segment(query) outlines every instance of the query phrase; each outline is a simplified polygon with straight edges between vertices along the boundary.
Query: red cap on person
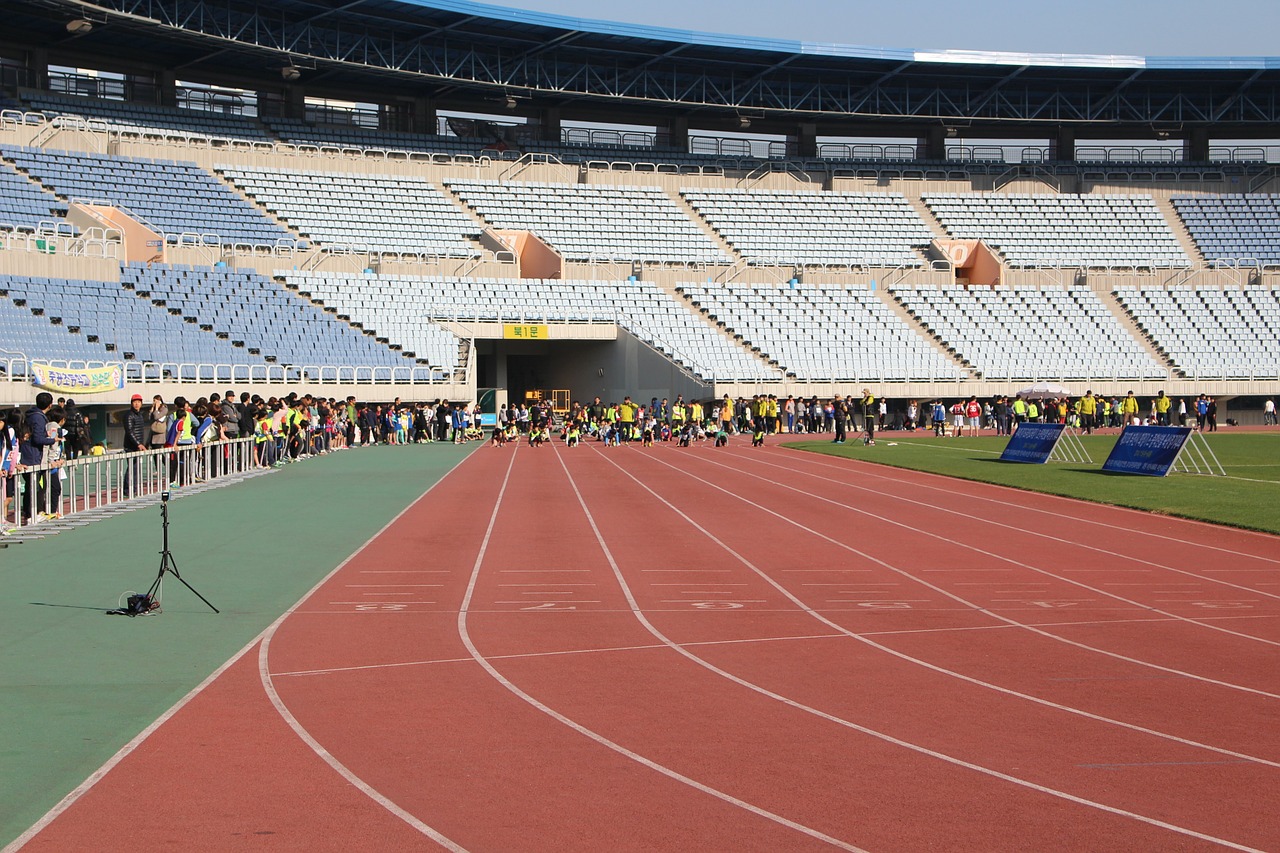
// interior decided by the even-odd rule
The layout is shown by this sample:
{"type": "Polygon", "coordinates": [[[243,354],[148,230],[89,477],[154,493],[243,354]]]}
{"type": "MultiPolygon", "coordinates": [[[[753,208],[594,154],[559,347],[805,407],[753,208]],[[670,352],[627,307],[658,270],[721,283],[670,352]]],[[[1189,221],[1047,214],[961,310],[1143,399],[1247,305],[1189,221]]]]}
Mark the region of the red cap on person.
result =
{"type": "Polygon", "coordinates": [[[139,394],[134,393],[131,398],[131,402],[136,400],[137,401],[142,401],[144,398],[139,394]]]}

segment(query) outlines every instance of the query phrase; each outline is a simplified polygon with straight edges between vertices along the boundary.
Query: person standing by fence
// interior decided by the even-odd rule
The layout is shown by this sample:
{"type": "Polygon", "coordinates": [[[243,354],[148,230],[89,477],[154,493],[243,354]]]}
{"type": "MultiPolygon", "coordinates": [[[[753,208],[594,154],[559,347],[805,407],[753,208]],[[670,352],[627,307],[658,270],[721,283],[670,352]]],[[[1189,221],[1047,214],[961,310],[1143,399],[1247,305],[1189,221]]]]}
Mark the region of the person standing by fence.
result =
{"type": "Polygon", "coordinates": [[[146,450],[149,432],[149,415],[142,410],[143,398],[140,394],[132,394],[130,408],[125,412],[124,429],[124,449],[127,460],[124,468],[121,489],[121,497],[135,497],[141,490],[141,460],[135,456],[146,450]]]}

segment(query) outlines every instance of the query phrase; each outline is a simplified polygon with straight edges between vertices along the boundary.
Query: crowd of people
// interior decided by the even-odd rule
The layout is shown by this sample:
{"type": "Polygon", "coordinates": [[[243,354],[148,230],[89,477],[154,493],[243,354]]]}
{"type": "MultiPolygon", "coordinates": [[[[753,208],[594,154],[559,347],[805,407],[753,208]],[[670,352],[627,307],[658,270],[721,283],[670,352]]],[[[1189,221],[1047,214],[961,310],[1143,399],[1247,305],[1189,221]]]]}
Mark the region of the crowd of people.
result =
{"type": "MultiPolygon", "coordinates": [[[[620,402],[573,403],[567,412],[556,413],[543,401],[503,404],[496,413],[489,440],[498,446],[522,439],[535,446],[549,442],[554,431],[569,447],[591,438],[607,445],[710,442],[724,447],[734,435],[749,435],[755,447],[774,435],[831,435],[834,443],[844,443],[853,431],[869,446],[881,430],[930,431],[939,436],[975,436],[985,430],[1008,436],[1026,422],[1059,422],[1087,432],[1137,423],[1190,425],[1202,431],[1217,431],[1217,403],[1210,395],[1174,400],[1162,392],[1143,402],[1130,391],[1126,396],[1086,393],[1081,396],[1047,398],[999,395],[981,401],[975,396],[952,400],[904,400],[893,407],[864,388],[861,397],[839,396],[828,399],[760,395],[704,401],[653,397],[646,403],[627,396],[620,402]]],[[[125,454],[169,450],[168,480],[173,488],[230,471],[232,461],[265,468],[353,447],[451,442],[457,444],[486,438],[479,405],[449,401],[369,403],[293,393],[278,398],[228,391],[194,399],[153,397],[149,405],[136,393],[122,419],[125,454]]],[[[62,505],[60,468],[64,462],[103,448],[94,446],[89,416],[72,401],[40,391],[30,409],[5,412],[0,435],[0,493],[6,502],[0,518],[12,518],[12,501],[20,492],[22,519],[28,524],[59,515],[62,505]]],[[[137,463],[125,466],[120,489],[125,498],[136,491],[140,478],[137,463]]],[[[1277,424],[1275,402],[1269,399],[1264,403],[1264,424],[1277,424]]]]}
{"type": "MultiPolygon", "coordinates": [[[[180,395],[169,402],[155,394],[148,405],[142,395],[133,393],[129,407],[121,417],[125,458],[118,489],[122,499],[136,495],[146,474],[139,455],[147,451],[164,451],[161,469],[170,488],[223,475],[235,467],[273,467],[351,447],[449,441],[459,443],[483,437],[478,406],[450,401],[366,404],[349,397],[344,401],[308,394],[269,397],[229,391],[190,400],[180,395]]],[[[73,400],[55,399],[49,392],[39,392],[30,408],[1,412],[0,449],[0,533],[9,533],[8,519],[16,519],[14,501],[24,526],[54,519],[63,514],[62,483],[65,476],[64,463],[86,453],[106,453],[104,445],[93,441],[90,418],[79,410],[73,400]]]]}

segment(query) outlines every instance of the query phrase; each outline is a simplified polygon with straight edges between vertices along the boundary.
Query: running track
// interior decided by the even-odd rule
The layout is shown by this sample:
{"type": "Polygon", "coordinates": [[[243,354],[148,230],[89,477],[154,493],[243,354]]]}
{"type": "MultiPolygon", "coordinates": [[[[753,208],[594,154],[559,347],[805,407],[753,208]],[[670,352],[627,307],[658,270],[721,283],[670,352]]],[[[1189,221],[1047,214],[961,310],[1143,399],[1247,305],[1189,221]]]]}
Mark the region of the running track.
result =
{"type": "Polygon", "coordinates": [[[136,744],[26,836],[24,850],[113,849],[817,850],[1115,850],[1280,849],[1280,541],[1273,537],[768,447],[618,448],[480,448],[136,744]]]}

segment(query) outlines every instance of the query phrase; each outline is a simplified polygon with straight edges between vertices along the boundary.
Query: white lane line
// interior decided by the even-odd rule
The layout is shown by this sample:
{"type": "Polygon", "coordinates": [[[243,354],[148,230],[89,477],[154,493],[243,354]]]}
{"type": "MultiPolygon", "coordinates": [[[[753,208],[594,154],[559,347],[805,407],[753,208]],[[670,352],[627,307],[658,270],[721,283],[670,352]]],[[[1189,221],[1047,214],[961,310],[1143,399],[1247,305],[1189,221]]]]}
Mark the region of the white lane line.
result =
{"type": "MultiPolygon", "coordinates": [[[[1279,559],[1224,548],[1208,543],[1200,543],[1150,531],[1117,525],[1091,518],[1067,514],[1058,509],[1046,509],[1030,506],[1023,502],[1003,500],[966,490],[963,494],[964,498],[1051,516],[1055,520],[1064,519],[1114,530],[1129,534],[1136,534],[1170,541],[1176,544],[1207,549],[1272,563],[1280,563],[1279,559]]],[[[1044,493],[1029,493],[1034,497],[1071,506],[1078,505],[1101,507],[1121,513],[1141,516],[1149,522],[1152,517],[1151,512],[1044,493]]],[[[927,482],[914,484],[931,491],[954,497],[958,495],[953,485],[945,488],[931,484],[935,479],[943,479],[952,485],[958,481],[953,478],[910,469],[899,470],[919,475],[927,482]]],[[[1027,492],[1015,488],[977,481],[961,480],[966,486],[993,491],[1027,492]]],[[[896,486],[903,486],[903,479],[860,469],[859,476],[885,481],[896,486]]],[[[804,458],[802,461],[833,472],[848,472],[847,468],[828,463],[822,458],[804,458]]],[[[1210,522],[1180,517],[1171,517],[1180,524],[1212,528],[1219,533],[1223,527],[1210,522]]],[[[1231,533],[1275,541],[1275,534],[1232,527],[1231,533]]],[[[879,496],[902,500],[906,498],[875,490],[879,496]]],[[[779,466],[811,476],[818,476],[800,471],[793,465],[779,466]]],[[[1259,481],[1273,483],[1277,481],[1259,481]]]]}
{"type": "MultiPolygon", "coordinates": [[[[269,626],[263,634],[258,656],[258,668],[260,681],[267,696],[279,715],[303,742],[319,757],[352,786],[421,834],[454,853],[466,853],[466,849],[391,800],[348,768],[327,750],[297,719],[285,704],[275,688],[269,666],[270,645],[280,626],[329,580],[355,559],[370,545],[425,499],[462,466],[460,462],[424,491],[421,495],[385,524],[314,587],[269,626]]],[[[436,602],[402,602],[402,604],[433,604],[436,602]]],[[[346,602],[363,606],[367,602],[346,602]]]]}
{"type": "MultiPolygon", "coordinates": [[[[743,566],[774,588],[798,608],[828,627],[899,659],[968,683],[1071,714],[1175,742],[1279,768],[1280,763],[1192,740],[1139,725],[1086,711],[979,679],[912,656],[870,639],[868,635],[860,635],[834,622],[804,602],[784,586],[641,480],[608,457],[603,458],[743,566]]],[[[848,545],[806,526],[783,514],[750,501],[731,490],[718,486],[653,457],[647,457],[655,462],[678,472],[702,485],[716,490],[755,507],[766,513],[836,546],[872,560],[887,569],[910,578],[906,573],[881,560],[865,555],[848,545]]],[[[1032,626],[975,606],[956,595],[936,587],[922,579],[918,583],[966,606],[963,612],[988,615],[1012,628],[1025,629],[1073,645],[1079,645],[1032,626]]],[[[1265,692],[1223,682],[1221,686],[1266,696],[1272,696],[1265,692]]],[[[1148,668],[1180,675],[1179,671],[1151,664],[1142,664],[1148,668]]],[[[1189,676],[1203,681],[1216,682],[1199,676],[1189,676]]],[[[1167,613],[1170,619],[1177,621],[1181,618],[1167,613]]],[[[1149,608],[1141,608],[1142,612],[1154,612],[1149,608]]]]}
{"type": "MultiPolygon", "coordinates": [[[[372,542],[455,470],[455,466],[407,507],[376,532],[300,598],[293,606],[231,657],[142,731],[123,746],[83,782],[70,792],[33,825],[3,848],[0,853],[15,853],[92,789],[95,785],[157,730],[186,706],[254,647],[272,634],[289,614],[295,611],[372,542]]],[[[464,849],[412,816],[407,817],[419,824],[415,828],[448,849],[465,853],[464,849]]],[[[259,670],[262,675],[262,658],[260,649],[259,670]]]]}
{"type": "MultiPolygon", "coordinates": [[[[757,474],[699,457],[691,457],[706,464],[768,483],[777,487],[905,530],[919,536],[936,539],[949,545],[965,549],[1109,598],[1131,606],[1173,618],[1185,623],[1253,642],[1280,648],[1280,642],[1270,640],[1172,613],[1061,575],[1016,559],[863,509],[859,507],[821,496],[757,474]]],[[[929,587],[954,600],[991,614],[995,619],[1007,619],[954,593],[935,586],[905,570],[809,528],[789,517],[761,505],[730,490],[709,484],[704,484],[839,546],[908,579],[929,587]]],[[[1034,629],[1028,628],[1035,633],[1060,642],[1139,665],[1182,674],[1187,677],[1242,691],[1276,698],[1280,695],[1166,667],[1034,629]]],[[[1242,590],[1276,598],[1280,596],[1251,588],[1235,587],[1242,590]]],[[[654,462],[677,471],[682,470],[651,456],[654,462]]],[[[767,467],[782,467],[763,462],[767,467]]],[[[906,501],[915,504],[919,501],[906,501]]]]}
{"type": "MultiPolygon", "coordinates": [[[[841,726],[930,757],[1051,796],[1184,835],[1252,853],[1262,853],[1256,849],[1161,820],[1055,789],[943,753],[861,725],[805,704],[742,678],[709,662],[669,639],[650,622],[638,605],[624,576],[595,521],[573,477],[561,458],[561,464],[620,587],[632,608],[633,615],[655,638],[691,661],[730,681],[781,703],[841,726]]],[[[708,538],[766,580],[770,579],[728,546],[690,520],[708,538]]],[[[679,512],[675,507],[612,460],[604,457],[617,468],[673,510],[679,512]]],[[[779,590],[801,608],[807,609],[800,601],[779,586],[779,590]]],[[[1246,757],[1215,749],[1214,751],[1240,758],[1246,757]]]]}
{"type": "Polygon", "coordinates": [[[523,690],[500,673],[496,668],[478,649],[470,637],[467,621],[469,607],[517,455],[518,450],[512,456],[476,558],[457,619],[458,633],[469,654],[493,679],[513,694],[540,711],[576,732],[650,769],[739,808],[796,831],[854,853],[866,853],[852,845],[706,785],[641,755],[561,714],[523,690]]]}
{"type": "MultiPolygon", "coordinates": [[[[999,521],[991,517],[941,506],[921,500],[881,491],[849,482],[798,470],[793,466],[784,466],[758,459],[758,464],[793,472],[858,491],[872,493],[882,500],[886,498],[925,507],[946,514],[958,516],[1064,545],[1077,547],[1121,560],[1140,560],[1152,566],[1189,577],[1201,577],[1197,573],[1153,560],[1148,556],[1125,554],[1090,545],[1086,537],[1067,539],[1051,535],[1029,526],[1020,526],[999,521]]],[[[1006,502],[983,496],[966,494],[971,498],[1051,516],[1056,520],[1066,519],[1082,523],[1087,523],[1133,535],[1142,535],[1164,540],[1183,546],[1202,548],[1232,556],[1280,565],[1280,559],[1182,539],[1145,530],[1125,527],[1028,506],[1023,503],[1006,502]]],[[[1264,537],[1276,542],[1276,535],[1231,528],[1232,533],[1264,537]]],[[[1197,520],[1177,518],[1178,522],[1215,527],[1221,532],[1221,527],[1197,520]]],[[[1127,508],[1099,504],[1092,504],[1131,513],[1141,512],[1127,508]]],[[[1045,496],[1069,504],[1082,502],[1075,499],[1045,496]]],[[[956,494],[933,486],[925,486],[932,491],[956,494]]],[[[882,475],[867,473],[868,477],[881,480],[888,479],[882,475]]],[[[1142,513],[1149,521],[1152,516],[1148,513],[1142,513]]],[[[1233,586],[1225,581],[1214,581],[1233,586]]]]}
{"type": "MultiPolygon", "coordinates": [[[[473,659],[469,656],[464,658],[434,659],[296,671],[272,673],[272,677],[308,676],[402,667],[455,663],[472,663],[473,659]]],[[[489,661],[607,653],[665,649],[666,645],[659,643],[637,645],[495,655],[488,656],[489,661]]],[[[826,634],[700,641],[685,643],[686,646],[724,646],[759,643],[787,642],[791,641],[842,638],[843,634],[826,634]]],[[[471,610],[472,613],[485,611],[471,610]]]]}
{"type": "Polygon", "coordinates": [[[345,588],[438,588],[443,586],[443,584],[345,584],[345,588]]]}

